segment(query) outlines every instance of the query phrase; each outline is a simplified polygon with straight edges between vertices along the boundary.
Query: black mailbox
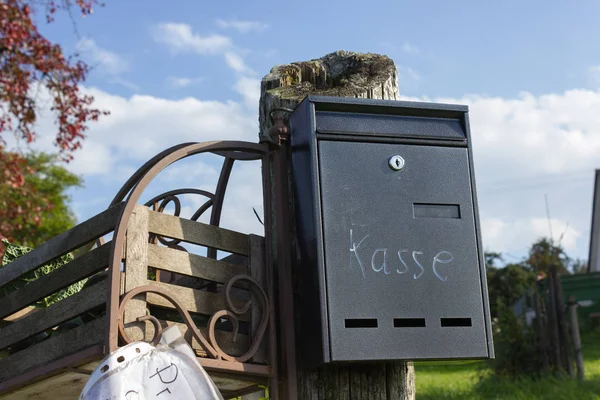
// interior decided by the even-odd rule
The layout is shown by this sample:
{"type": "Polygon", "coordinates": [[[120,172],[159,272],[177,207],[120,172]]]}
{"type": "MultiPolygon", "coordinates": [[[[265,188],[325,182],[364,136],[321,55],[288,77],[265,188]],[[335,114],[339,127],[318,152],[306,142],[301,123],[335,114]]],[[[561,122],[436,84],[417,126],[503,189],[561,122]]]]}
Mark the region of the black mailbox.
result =
{"type": "Polygon", "coordinates": [[[307,366],[328,362],[366,360],[484,358],[493,357],[493,349],[483,253],[481,245],[467,107],[454,105],[330,97],[308,96],[290,116],[292,159],[299,255],[295,262],[297,335],[301,357],[307,366]]]}

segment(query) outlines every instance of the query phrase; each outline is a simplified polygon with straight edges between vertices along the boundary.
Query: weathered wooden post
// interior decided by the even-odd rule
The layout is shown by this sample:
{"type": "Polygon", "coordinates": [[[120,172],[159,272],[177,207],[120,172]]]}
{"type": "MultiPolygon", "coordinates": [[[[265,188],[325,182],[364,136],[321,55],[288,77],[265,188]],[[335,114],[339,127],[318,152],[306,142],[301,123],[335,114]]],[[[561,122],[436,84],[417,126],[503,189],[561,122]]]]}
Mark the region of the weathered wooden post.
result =
{"type": "Polygon", "coordinates": [[[549,297],[548,308],[548,317],[550,328],[550,332],[551,362],[553,369],[560,372],[561,366],[561,350],[559,328],[556,310],[558,306],[557,303],[555,279],[556,275],[556,267],[551,263],[547,280],[548,280],[549,297]]]}
{"type": "Polygon", "coordinates": [[[570,322],[572,335],[573,345],[577,370],[577,375],[578,379],[583,380],[585,375],[584,370],[583,356],[582,351],[580,335],[578,323],[577,308],[577,304],[574,296],[569,296],[568,301],[568,310],[570,318],[570,322]]]}
{"type": "Polygon", "coordinates": [[[569,344],[569,335],[564,313],[564,303],[561,280],[556,271],[556,267],[553,270],[553,279],[555,288],[556,308],[556,316],[559,329],[561,348],[562,363],[566,371],[570,376],[575,377],[575,373],[573,366],[571,351],[571,348],[569,344]]]}
{"type": "Polygon", "coordinates": [[[313,371],[305,371],[297,368],[294,335],[302,332],[298,327],[294,328],[294,290],[291,263],[295,247],[293,212],[294,206],[290,188],[290,177],[289,148],[285,126],[286,110],[293,110],[309,93],[332,96],[394,100],[398,99],[397,71],[393,61],[387,56],[339,51],[315,60],[276,66],[262,79],[259,115],[261,141],[272,143],[274,149],[271,170],[274,198],[266,201],[271,200],[274,232],[272,245],[275,268],[278,274],[278,324],[280,332],[279,364],[281,385],[280,398],[287,400],[304,399],[322,400],[327,399],[415,399],[414,370],[411,362],[394,362],[325,366],[313,371]]]}
{"type": "Polygon", "coordinates": [[[540,339],[540,355],[542,362],[542,368],[544,373],[548,372],[549,368],[548,351],[547,322],[544,316],[542,309],[542,300],[539,291],[535,291],[533,297],[535,313],[536,328],[540,339]]]}

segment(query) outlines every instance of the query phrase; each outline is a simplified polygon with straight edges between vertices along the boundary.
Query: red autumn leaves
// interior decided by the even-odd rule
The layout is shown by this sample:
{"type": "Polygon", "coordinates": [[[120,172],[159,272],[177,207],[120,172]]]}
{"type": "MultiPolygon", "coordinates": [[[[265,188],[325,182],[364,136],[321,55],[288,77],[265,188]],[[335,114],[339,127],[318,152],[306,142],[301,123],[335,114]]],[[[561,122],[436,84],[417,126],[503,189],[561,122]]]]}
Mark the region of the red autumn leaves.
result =
{"type": "MultiPolygon", "coordinates": [[[[68,0],[43,2],[20,0],[3,0],[0,5],[0,196],[5,189],[16,190],[23,189],[25,175],[29,173],[24,159],[20,154],[6,151],[5,134],[14,134],[17,139],[30,143],[36,139],[35,129],[39,110],[37,91],[45,88],[51,99],[51,110],[55,118],[57,131],[55,141],[62,159],[69,161],[72,157],[72,152],[81,147],[89,122],[109,113],[92,107],[93,97],[82,93],[79,87],[85,80],[88,72],[88,65],[74,57],[65,57],[60,46],[51,42],[40,33],[34,21],[35,12],[43,12],[48,23],[53,22],[56,11],[77,9],[83,15],[89,15],[97,0],[68,0]]],[[[39,220],[38,209],[29,209],[24,205],[16,205],[6,204],[6,199],[0,199],[0,221],[9,221],[8,217],[16,212],[21,214],[30,213],[32,220],[39,220]]],[[[0,228],[0,238],[8,236],[6,222],[0,228]]]]}

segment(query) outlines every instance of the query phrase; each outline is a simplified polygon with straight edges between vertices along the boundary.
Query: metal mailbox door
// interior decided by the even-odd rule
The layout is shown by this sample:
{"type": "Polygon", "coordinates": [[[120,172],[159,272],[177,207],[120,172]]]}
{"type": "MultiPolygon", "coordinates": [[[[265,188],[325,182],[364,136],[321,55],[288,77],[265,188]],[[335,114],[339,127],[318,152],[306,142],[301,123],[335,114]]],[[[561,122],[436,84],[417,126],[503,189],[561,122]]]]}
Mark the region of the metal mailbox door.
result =
{"type": "Polygon", "coordinates": [[[355,360],[474,358],[488,357],[478,253],[467,148],[318,140],[318,146],[324,243],[325,271],[332,361],[355,360]]]}

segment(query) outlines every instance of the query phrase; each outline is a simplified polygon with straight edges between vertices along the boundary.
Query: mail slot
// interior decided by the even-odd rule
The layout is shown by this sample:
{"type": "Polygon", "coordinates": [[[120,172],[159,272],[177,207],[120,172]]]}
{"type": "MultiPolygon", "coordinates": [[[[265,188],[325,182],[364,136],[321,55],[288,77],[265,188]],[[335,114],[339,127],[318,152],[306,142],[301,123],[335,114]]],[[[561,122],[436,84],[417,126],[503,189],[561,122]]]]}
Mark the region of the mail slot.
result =
{"type": "Polygon", "coordinates": [[[295,222],[298,244],[298,255],[295,261],[295,307],[298,345],[304,365],[309,366],[330,362],[374,360],[477,359],[493,357],[493,349],[483,253],[481,245],[467,106],[313,96],[308,96],[290,115],[293,182],[295,197],[295,222]]]}

